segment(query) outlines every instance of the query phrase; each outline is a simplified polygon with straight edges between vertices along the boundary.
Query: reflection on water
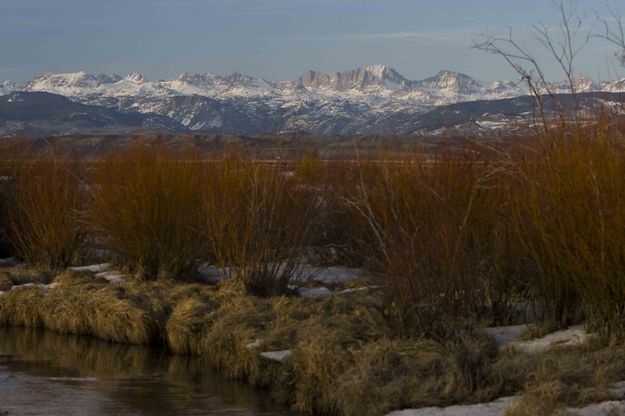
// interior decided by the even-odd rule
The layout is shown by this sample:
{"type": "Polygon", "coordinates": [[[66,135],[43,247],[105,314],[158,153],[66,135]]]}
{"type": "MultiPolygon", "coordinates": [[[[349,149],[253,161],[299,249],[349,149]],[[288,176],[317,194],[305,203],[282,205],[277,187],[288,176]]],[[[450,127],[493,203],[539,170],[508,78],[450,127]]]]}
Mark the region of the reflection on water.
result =
{"type": "Polygon", "coordinates": [[[153,348],[112,344],[85,337],[71,336],[29,329],[0,327],[0,415],[71,415],[261,415],[282,416],[295,414],[272,404],[266,394],[241,383],[227,380],[212,373],[200,357],[173,356],[153,348]]]}

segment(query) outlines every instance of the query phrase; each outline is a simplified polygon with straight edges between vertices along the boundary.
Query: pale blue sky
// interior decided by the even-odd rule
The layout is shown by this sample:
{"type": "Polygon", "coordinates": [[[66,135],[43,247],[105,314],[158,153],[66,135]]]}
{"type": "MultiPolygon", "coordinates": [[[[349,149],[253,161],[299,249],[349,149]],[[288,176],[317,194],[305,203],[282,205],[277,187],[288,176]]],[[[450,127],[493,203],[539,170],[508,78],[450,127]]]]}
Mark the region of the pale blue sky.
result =
{"type": "MultiPolygon", "coordinates": [[[[269,79],[293,79],[308,69],[331,71],[348,69],[367,64],[388,64],[408,78],[419,79],[429,76],[444,68],[459,71],[484,80],[516,77],[502,60],[471,49],[472,39],[483,33],[502,34],[510,25],[520,41],[531,49],[539,50],[528,34],[533,23],[556,24],[559,17],[550,0],[109,0],[0,0],[0,78],[22,82],[44,72],[86,71],[124,74],[137,71],[152,79],[168,78],[180,72],[205,72],[230,73],[236,71],[269,79]]],[[[612,58],[614,49],[605,43],[594,42],[579,59],[578,71],[599,80],[625,75],[612,58]]],[[[592,10],[605,11],[606,4],[616,8],[625,8],[621,0],[578,0],[578,13],[592,17],[592,10]]],[[[544,63],[550,78],[561,78],[551,63],[544,63]]]]}

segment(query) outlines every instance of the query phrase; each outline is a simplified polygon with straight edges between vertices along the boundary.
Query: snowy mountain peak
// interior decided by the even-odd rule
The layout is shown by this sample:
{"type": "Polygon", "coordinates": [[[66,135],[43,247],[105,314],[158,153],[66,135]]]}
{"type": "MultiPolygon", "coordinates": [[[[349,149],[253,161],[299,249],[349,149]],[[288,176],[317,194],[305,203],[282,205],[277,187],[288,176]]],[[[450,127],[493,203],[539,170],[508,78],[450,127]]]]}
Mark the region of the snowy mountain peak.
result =
{"type": "Polygon", "coordinates": [[[372,66],[368,66],[362,67],[357,70],[358,77],[361,87],[365,88],[373,84],[393,89],[405,88],[409,82],[405,78],[394,69],[388,66],[382,65],[374,65],[372,66]]]}
{"type": "Polygon", "coordinates": [[[377,75],[381,77],[384,72],[389,70],[391,71],[395,71],[394,69],[386,65],[382,64],[375,64],[373,65],[363,66],[359,68],[373,73],[379,74],[377,75]]]}
{"type": "Polygon", "coordinates": [[[466,95],[479,93],[484,87],[483,85],[468,75],[448,70],[442,70],[432,77],[428,78],[423,81],[423,85],[427,88],[446,91],[450,93],[466,95]]]}
{"type": "Polygon", "coordinates": [[[216,94],[235,95],[245,95],[261,93],[272,88],[273,85],[257,78],[242,74],[237,71],[229,75],[224,76],[211,73],[197,74],[184,73],[177,76],[172,80],[162,83],[167,87],[184,95],[212,95],[216,94]]]}
{"type": "Polygon", "coordinates": [[[371,66],[363,66],[356,69],[332,74],[312,70],[308,71],[296,81],[296,86],[302,86],[311,90],[326,90],[338,92],[342,92],[352,90],[357,90],[361,91],[386,89],[390,91],[407,88],[408,81],[395,70],[393,68],[383,65],[373,65],[371,66]]]}
{"type": "Polygon", "coordinates": [[[198,86],[213,85],[217,76],[211,73],[202,73],[204,74],[196,73],[184,73],[177,75],[174,79],[174,81],[178,81],[192,85],[198,86]]]}
{"type": "Polygon", "coordinates": [[[97,86],[98,82],[96,77],[88,74],[84,71],[70,73],[58,73],[60,74],[47,73],[25,84],[21,89],[33,92],[49,92],[64,95],[72,95],[81,93],[84,90],[90,90],[97,86]]]}
{"type": "Polygon", "coordinates": [[[391,79],[403,78],[396,70],[388,66],[379,64],[377,65],[359,67],[357,71],[362,72],[368,76],[382,80],[386,78],[391,79]]]}
{"type": "Polygon", "coordinates": [[[134,72],[126,76],[126,79],[137,84],[143,83],[145,81],[144,77],[140,73],[134,72]]]}
{"type": "Polygon", "coordinates": [[[576,93],[595,91],[599,90],[601,88],[591,79],[585,75],[578,74],[578,75],[573,76],[571,81],[566,80],[550,83],[543,89],[552,93],[559,94],[564,94],[571,93],[573,88],[576,93]],[[573,87],[570,86],[572,82],[573,87]]]}
{"type": "Polygon", "coordinates": [[[619,81],[602,82],[597,83],[587,76],[582,74],[578,74],[573,76],[571,80],[565,80],[554,82],[548,82],[537,85],[539,91],[543,94],[561,94],[582,93],[598,91],[611,92],[620,92],[624,89],[619,88],[619,81]]]}
{"type": "Polygon", "coordinates": [[[607,92],[625,92],[625,78],[622,79],[605,83],[602,84],[602,86],[601,90],[607,92]]]}

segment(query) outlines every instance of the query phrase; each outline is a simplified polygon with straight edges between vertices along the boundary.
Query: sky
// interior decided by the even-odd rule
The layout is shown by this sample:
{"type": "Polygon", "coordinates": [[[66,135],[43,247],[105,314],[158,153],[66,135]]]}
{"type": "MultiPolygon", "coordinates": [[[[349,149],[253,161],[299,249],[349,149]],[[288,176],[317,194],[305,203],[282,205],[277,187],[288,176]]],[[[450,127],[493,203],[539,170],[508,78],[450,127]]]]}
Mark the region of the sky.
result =
{"type": "MultiPolygon", "coordinates": [[[[540,23],[557,30],[559,13],[551,0],[0,0],[0,81],[9,79],[20,83],[46,72],[126,73],[139,72],[149,79],[167,79],[184,72],[211,72],[226,74],[236,71],[270,80],[293,79],[310,69],[334,72],[372,64],[388,64],[409,79],[422,79],[444,69],[462,72],[482,80],[519,79],[502,58],[473,49],[474,41],[484,34],[505,35],[510,27],[515,39],[535,54],[550,79],[563,79],[556,64],[546,56],[531,35],[532,25],[540,23]]],[[[576,71],[600,81],[625,77],[625,69],[618,67],[613,46],[594,38],[577,60],[576,71]]],[[[582,28],[591,29],[595,11],[607,17],[606,7],[625,9],[623,0],[577,0],[577,12],[584,20],[582,28]]]]}

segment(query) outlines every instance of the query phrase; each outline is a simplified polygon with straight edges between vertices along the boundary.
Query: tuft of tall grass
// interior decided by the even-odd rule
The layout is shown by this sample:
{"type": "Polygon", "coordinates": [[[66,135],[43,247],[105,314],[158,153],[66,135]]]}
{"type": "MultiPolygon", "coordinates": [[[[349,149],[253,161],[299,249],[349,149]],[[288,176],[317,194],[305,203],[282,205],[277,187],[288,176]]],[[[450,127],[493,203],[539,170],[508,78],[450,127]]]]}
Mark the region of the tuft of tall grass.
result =
{"type": "Polygon", "coordinates": [[[79,212],[82,208],[84,199],[81,190],[83,179],[82,167],[80,162],[64,159],[50,152],[32,160],[28,159],[12,162],[13,167],[10,174],[11,179],[5,185],[10,187],[11,193],[8,203],[9,233],[12,244],[18,255],[33,265],[51,269],[61,269],[71,264],[76,258],[82,246],[84,233],[79,218],[79,212]]]}
{"type": "Polygon", "coordinates": [[[387,310],[401,331],[425,333],[439,333],[449,331],[445,327],[455,320],[488,319],[494,321],[505,318],[512,298],[519,294],[519,288],[515,281],[522,269],[522,263],[514,256],[515,241],[510,232],[506,211],[509,204],[510,194],[506,170],[490,156],[469,148],[456,153],[447,153],[431,161],[415,155],[406,160],[367,162],[362,165],[358,196],[350,202],[355,215],[360,215],[368,232],[368,238],[362,241],[362,249],[368,256],[367,266],[386,297],[387,310]]]}
{"type": "Polygon", "coordinates": [[[560,136],[541,144],[533,153],[524,152],[519,162],[522,176],[519,186],[520,192],[515,204],[515,223],[522,242],[522,252],[533,262],[535,273],[531,285],[536,297],[541,298],[549,317],[564,325],[585,317],[603,329],[625,328],[625,280],[623,276],[625,265],[625,153],[622,142],[615,133],[600,127],[593,129],[560,132],[560,136]]]}
{"type": "Polygon", "coordinates": [[[196,264],[205,250],[204,240],[196,228],[200,214],[202,167],[194,155],[173,153],[157,145],[151,148],[139,145],[130,149],[124,154],[114,155],[95,163],[90,176],[89,196],[85,218],[97,242],[114,256],[117,262],[139,276],[150,279],[161,277],[179,278],[195,271],[196,264]]]}
{"type": "Polygon", "coordinates": [[[315,188],[296,182],[289,172],[277,166],[266,165],[242,159],[239,155],[230,155],[222,161],[214,163],[209,169],[209,178],[204,187],[203,203],[204,231],[209,241],[209,250],[221,267],[228,267],[232,274],[242,281],[244,288],[248,293],[260,296],[287,294],[289,282],[298,273],[303,254],[312,236],[315,217],[319,204],[315,188]]]}

